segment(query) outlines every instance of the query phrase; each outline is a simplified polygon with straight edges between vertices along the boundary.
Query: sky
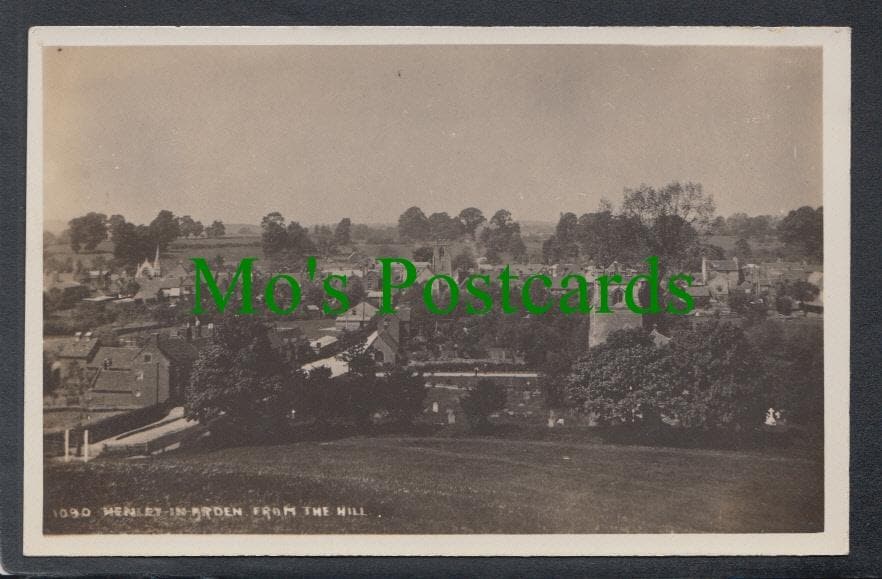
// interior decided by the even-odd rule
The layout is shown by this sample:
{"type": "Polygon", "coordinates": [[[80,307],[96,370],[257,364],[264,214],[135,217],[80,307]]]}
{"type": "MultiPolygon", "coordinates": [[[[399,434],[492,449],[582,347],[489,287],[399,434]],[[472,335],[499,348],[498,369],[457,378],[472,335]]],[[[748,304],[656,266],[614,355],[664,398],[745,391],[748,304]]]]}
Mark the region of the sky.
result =
{"type": "Polygon", "coordinates": [[[394,223],[405,209],[416,204],[428,213],[476,206],[488,214],[505,207],[519,220],[556,221],[560,213],[596,211],[601,197],[618,204],[624,188],[660,186],[675,180],[699,182],[716,201],[717,213],[781,214],[800,206],[822,204],[822,68],[819,48],[593,46],[589,45],[477,46],[397,46],[51,47],[44,50],[44,219],[64,221],[90,211],[123,215],[132,222],[149,222],[161,208],[208,222],[255,223],[272,210],[300,223],[334,223],[347,216],[355,222],[394,223]]]}

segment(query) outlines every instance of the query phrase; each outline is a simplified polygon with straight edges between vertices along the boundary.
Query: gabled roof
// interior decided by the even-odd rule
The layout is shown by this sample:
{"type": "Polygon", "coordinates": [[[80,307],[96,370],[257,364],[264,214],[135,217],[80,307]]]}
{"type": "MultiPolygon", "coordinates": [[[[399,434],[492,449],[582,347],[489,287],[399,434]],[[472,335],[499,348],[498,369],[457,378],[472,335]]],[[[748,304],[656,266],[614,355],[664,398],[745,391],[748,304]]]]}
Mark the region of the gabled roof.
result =
{"type": "Polygon", "coordinates": [[[179,364],[189,364],[196,360],[198,356],[198,352],[194,346],[189,342],[181,337],[159,335],[157,341],[157,345],[160,351],[174,363],[179,364]]]}
{"type": "Polygon", "coordinates": [[[688,286],[684,288],[687,293],[693,297],[709,297],[710,295],[709,288],[706,286],[688,286]]]}
{"type": "Polygon", "coordinates": [[[372,333],[369,337],[366,344],[368,348],[374,347],[381,342],[387,345],[392,350],[397,352],[399,349],[399,344],[392,334],[392,333],[387,330],[383,330],[372,333]]]}
{"type": "Polygon", "coordinates": [[[378,310],[379,309],[367,302],[362,302],[339,316],[337,319],[345,321],[355,321],[368,320],[375,316],[378,310]]]}
{"type": "Polygon", "coordinates": [[[98,346],[98,338],[81,338],[79,339],[72,339],[64,343],[58,355],[59,357],[70,358],[89,358],[93,352],[98,346]]]}
{"type": "Polygon", "coordinates": [[[110,367],[116,370],[127,369],[131,368],[133,360],[141,349],[137,347],[111,347],[105,346],[98,349],[88,367],[93,368],[103,368],[106,359],[110,362],[110,367]]]}

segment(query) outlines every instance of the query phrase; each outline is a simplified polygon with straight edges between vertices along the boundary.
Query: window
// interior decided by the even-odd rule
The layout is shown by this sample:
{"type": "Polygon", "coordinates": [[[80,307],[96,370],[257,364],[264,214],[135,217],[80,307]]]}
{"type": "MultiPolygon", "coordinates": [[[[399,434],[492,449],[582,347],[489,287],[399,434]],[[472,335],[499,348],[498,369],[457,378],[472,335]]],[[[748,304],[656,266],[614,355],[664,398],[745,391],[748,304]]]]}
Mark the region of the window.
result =
{"type": "Polygon", "coordinates": [[[145,354],[144,357],[144,362],[148,363],[152,361],[152,355],[150,354],[145,354]]]}

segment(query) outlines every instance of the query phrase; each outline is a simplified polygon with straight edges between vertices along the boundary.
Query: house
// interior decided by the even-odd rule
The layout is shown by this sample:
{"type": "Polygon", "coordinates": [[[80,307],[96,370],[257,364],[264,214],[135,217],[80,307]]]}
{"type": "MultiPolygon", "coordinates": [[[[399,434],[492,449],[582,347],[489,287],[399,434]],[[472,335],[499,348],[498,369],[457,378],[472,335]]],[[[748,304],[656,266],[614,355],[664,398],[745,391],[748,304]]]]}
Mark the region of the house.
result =
{"type": "Polygon", "coordinates": [[[737,284],[733,284],[729,275],[721,273],[712,272],[711,277],[707,282],[706,286],[712,299],[721,302],[728,303],[730,291],[730,287],[737,287],[737,284]]]}
{"type": "Polygon", "coordinates": [[[394,316],[384,316],[380,329],[370,335],[366,342],[367,349],[373,352],[374,357],[377,362],[381,364],[394,364],[398,361],[400,348],[399,339],[399,320],[394,316]]]}
{"type": "Polygon", "coordinates": [[[324,354],[335,344],[339,341],[335,336],[322,336],[310,342],[310,346],[315,353],[319,355],[324,354]]]}
{"type": "Polygon", "coordinates": [[[721,275],[728,280],[727,291],[729,287],[734,287],[740,283],[741,269],[739,265],[738,258],[719,260],[710,260],[702,257],[702,282],[706,285],[710,285],[710,280],[721,275]]]}
{"type": "Polygon", "coordinates": [[[377,314],[378,308],[367,302],[362,302],[342,314],[335,319],[335,328],[342,331],[351,331],[360,329],[366,326],[377,314]]]}
{"type": "Polygon", "coordinates": [[[86,393],[86,402],[90,407],[130,409],[168,403],[179,404],[183,402],[193,363],[198,355],[194,347],[184,339],[153,334],[145,346],[104,347],[97,350],[89,365],[94,374],[86,393]]]}
{"type": "Polygon", "coordinates": [[[691,285],[683,288],[693,299],[695,309],[696,308],[703,308],[709,306],[711,297],[710,291],[708,286],[700,285],[691,285]]]}
{"type": "Polygon", "coordinates": [[[63,343],[57,354],[55,364],[52,370],[57,370],[58,376],[61,380],[66,380],[81,373],[86,369],[89,362],[93,358],[99,347],[99,339],[91,337],[91,332],[86,332],[85,336],[81,332],[77,332],[74,338],[63,343]]]}
{"type": "Polygon", "coordinates": [[[383,292],[378,290],[368,290],[366,296],[366,301],[374,306],[379,307],[381,301],[383,296],[383,292]]]}

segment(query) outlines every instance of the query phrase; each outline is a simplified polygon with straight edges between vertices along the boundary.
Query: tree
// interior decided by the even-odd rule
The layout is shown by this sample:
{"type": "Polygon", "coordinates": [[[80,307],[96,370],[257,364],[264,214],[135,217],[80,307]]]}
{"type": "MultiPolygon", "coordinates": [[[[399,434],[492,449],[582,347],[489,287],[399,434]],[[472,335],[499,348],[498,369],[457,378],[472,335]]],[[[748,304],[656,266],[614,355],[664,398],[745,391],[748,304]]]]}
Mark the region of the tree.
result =
{"type": "Polygon", "coordinates": [[[389,370],[381,380],[379,386],[383,404],[393,422],[399,425],[411,425],[418,414],[422,411],[427,392],[424,379],[421,374],[413,372],[405,366],[396,365],[389,370]]]}
{"type": "Polygon", "coordinates": [[[398,224],[398,235],[402,241],[419,241],[428,239],[430,232],[429,222],[428,219],[419,207],[414,206],[409,208],[399,217],[398,224]]]}
{"type": "Polygon", "coordinates": [[[168,210],[161,210],[156,217],[149,225],[150,236],[154,244],[159,246],[161,250],[165,250],[171,242],[180,237],[181,233],[179,223],[172,212],[168,210]]]}
{"type": "Polygon", "coordinates": [[[428,220],[431,239],[436,240],[455,240],[462,236],[463,232],[463,225],[458,218],[452,218],[445,212],[437,212],[429,215],[428,220]]]}
{"type": "Polygon", "coordinates": [[[75,253],[79,253],[80,249],[85,249],[88,251],[93,251],[99,243],[107,239],[108,231],[106,215],[100,213],[90,212],[84,216],[75,218],[69,221],[70,246],[75,253]]]}
{"type": "Polygon", "coordinates": [[[815,209],[808,206],[804,206],[794,210],[790,211],[777,227],[780,240],[790,247],[802,252],[805,257],[819,260],[823,259],[823,207],[815,209]]]}
{"type": "Polygon", "coordinates": [[[279,351],[273,347],[269,334],[270,327],[252,316],[228,316],[218,325],[211,343],[202,350],[194,364],[189,385],[186,390],[187,416],[206,424],[219,419],[221,423],[214,427],[236,436],[248,439],[278,437],[279,429],[285,427],[305,385],[305,374],[288,366],[279,351]]]}
{"type": "Polygon", "coordinates": [[[487,227],[481,231],[481,241],[486,247],[489,260],[490,251],[497,255],[506,252],[517,258],[524,256],[526,251],[520,232],[520,225],[512,219],[512,215],[508,210],[500,209],[491,218],[487,227]]]}
{"type": "Polygon", "coordinates": [[[367,292],[361,277],[357,276],[353,276],[348,279],[345,291],[348,296],[349,296],[350,304],[358,304],[364,301],[367,295],[367,292]]]}
{"type": "Polygon", "coordinates": [[[225,236],[226,232],[226,228],[222,221],[216,220],[204,230],[207,237],[212,238],[216,238],[225,236]]]}
{"type": "Polygon", "coordinates": [[[622,206],[622,215],[636,220],[644,228],[648,249],[655,255],[659,256],[662,269],[681,268],[689,251],[698,241],[698,232],[709,228],[715,209],[715,205],[712,196],[704,194],[701,184],[689,182],[683,184],[675,182],[657,190],[644,184],[636,190],[626,189],[622,206]]]}
{"type": "Polygon", "coordinates": [[[202,231],[202,226],[200,222],[198,232],[197,233],[196,223],[191,216],[185,215],[178,219],[180,234],[181,236],[186,238],[191,237],[198,237],[202,231]]]}
{"type": "Polygon", "coordinates": [[[335,234],[328,225],[316,225],[313,230],[313,237],[314,244],[319,255],[323,257],[328,257],[337,251],[336,240],[335,234]]]}
{"type": "Polygon", "coordinates": [[[659,371],[664,354],[653,343],[648,333],[641,329],[631,329],[611,333],[606,342],[594,348],[581,360],[574,365],[572,372],[566,381],[569,397],[583,409],[594,413],[598,420],[607,424],[640,423],[645,419],[657,417],[664,400],[670,389],[670,383],[665,373],[659,371]]]}
{"type": "Polygon", "coordinates": [[[363,342],[359,342],[340,354],[339,358],[348,364],[349,373],[339,378],[342,388],[340,402],[347,415],[351,417],[359,427],[364,428],[369,425],[372,414],[382,407],[382,402],[377,391],[377,364],[363,342]]]}
{"type": "Polygon", "coordinates": [[[337,245],[349,245],[351,242],[351,229],[352,225],[349,217],[342,219],[337,225],[334,232],[334,240],[337,245]]]}
{"type": "Polygon", "coordinates": [[[277,255],[286,249],[288,244],[287,232],[285,228],[285,219],[279,212],[272,212],[262,218],[261,224],[262,234],[261,238],[264,255],[273,256],[277,255]]]}
{"type": "Polygon", "coordinates": [[[301,258],[313,254],[316,250],[316,245],[310,237],[307,229],[295,221],[291,221],[286,228],[287,246],[286,250],[295,256],[301,258]]]}
{"type": "Polygon", "coordinates": [[[467,247],[462,252],[458,253],[451,261],[451,269],[459,274],[462,279],[471,271],[477,269],[477,264],[471,252],[467,247]]]}
{"type": "Polygon", "coordinates": [[[432,247],[428,246],[422,246],[415,249],[412,254],[414,261],[421,262],[432,262],[434,255],[434,251],[432,247]]]}
{"type": "Polygon", "coordinates": [[[752,256],[752,249],[749,243],[746,238],[740,237],[735,243],[734,248],[737,256],[741,257],[748,258],[752,256]]]}
{"type": "Polygon", "coordinates": [[[473,207],[469,207],[462,210],[459,214],[459,221],[462,223],[464,232],[466,233],[474,240],[476,235],[476,231],[479,226],[486,221],[486,219],[480,209],[473,207]]]}
{"type": "Polygon", "coordinates": [[[677,421],[685,428],[749,428],[761,421],[765,400],[760,394],[759,353],[748,341],[743,330],[726,323],[710,322],[675,334],[667,346],[656,347],[642,329],[613,333],[606,343],[591,349],[589,353],[575,365],[568,381],[568,392],[571,398],[609,423],[657,423],[662,416],[677,421]]]}
{"type": "Polygon", "coordinates": [[[44,350],[43,355],[43,395],[45,396],[53,394],[56,389],[60,386],[60,373],[53,368],[52,362],[48,354],[44,350]]]}
{"type": "Polygon", "coordinates": [[[574,213],[568,212],[561,215],[554,234],[543,243],[543,259],[548,263],[570,262],[579,259],[579,247],[578,242],[580,237],[581,229],[578,217],[574,213]]]}
{"type": "Polygon", "coordinates": [[[339,359],[347,363],[348,370],[350,374],[360,377],[369,378],[373,377],[378,369],[375,360],[362,342],[358,342],[339,355],[339,359]]]}
{"type": "Polygon", "coordinates": [[[712,322],[678,333],[670,342],[670,360],[667,366],[672,386],[669,398],[660,406],[663,413],[680,421],[683,426],[707,428],[749,428],[760,423],[765,409],[765,401],[761,395],[761,369],[757,362],[762,354],[753,348],[742,329],[724,322],[712,322]]]}
{"type": "Polygon", "coordinates": [[[813,300],[820,294],[820,289],[815,285],[805,281],[800,280],[790,281],[785,281],[777,283],[775,293],[779,296],[787,296],[798,302],[808,302],[813,300]]]}
{"type": "Polygon", "coordinates": [[[114,245],[113,253],[115,258],[123,264],[130,266],[137,265],[145,259],[154,255],[156,250],[156,245],[149,227],[144,225],[137,225],[123,221],[115,221],[112,227],[112,235],[111,239],[114,245]]]}
{"type": "Polygon", "coordinates": [[[461,400],[461,405],[473,428],[478,429],[486,428],[489,424],[489,415],[504,408],[506,400],[506,394],[505,387],[490,379],[485,378],[480,380],[474,388],[470,389],[461,400]]]}

